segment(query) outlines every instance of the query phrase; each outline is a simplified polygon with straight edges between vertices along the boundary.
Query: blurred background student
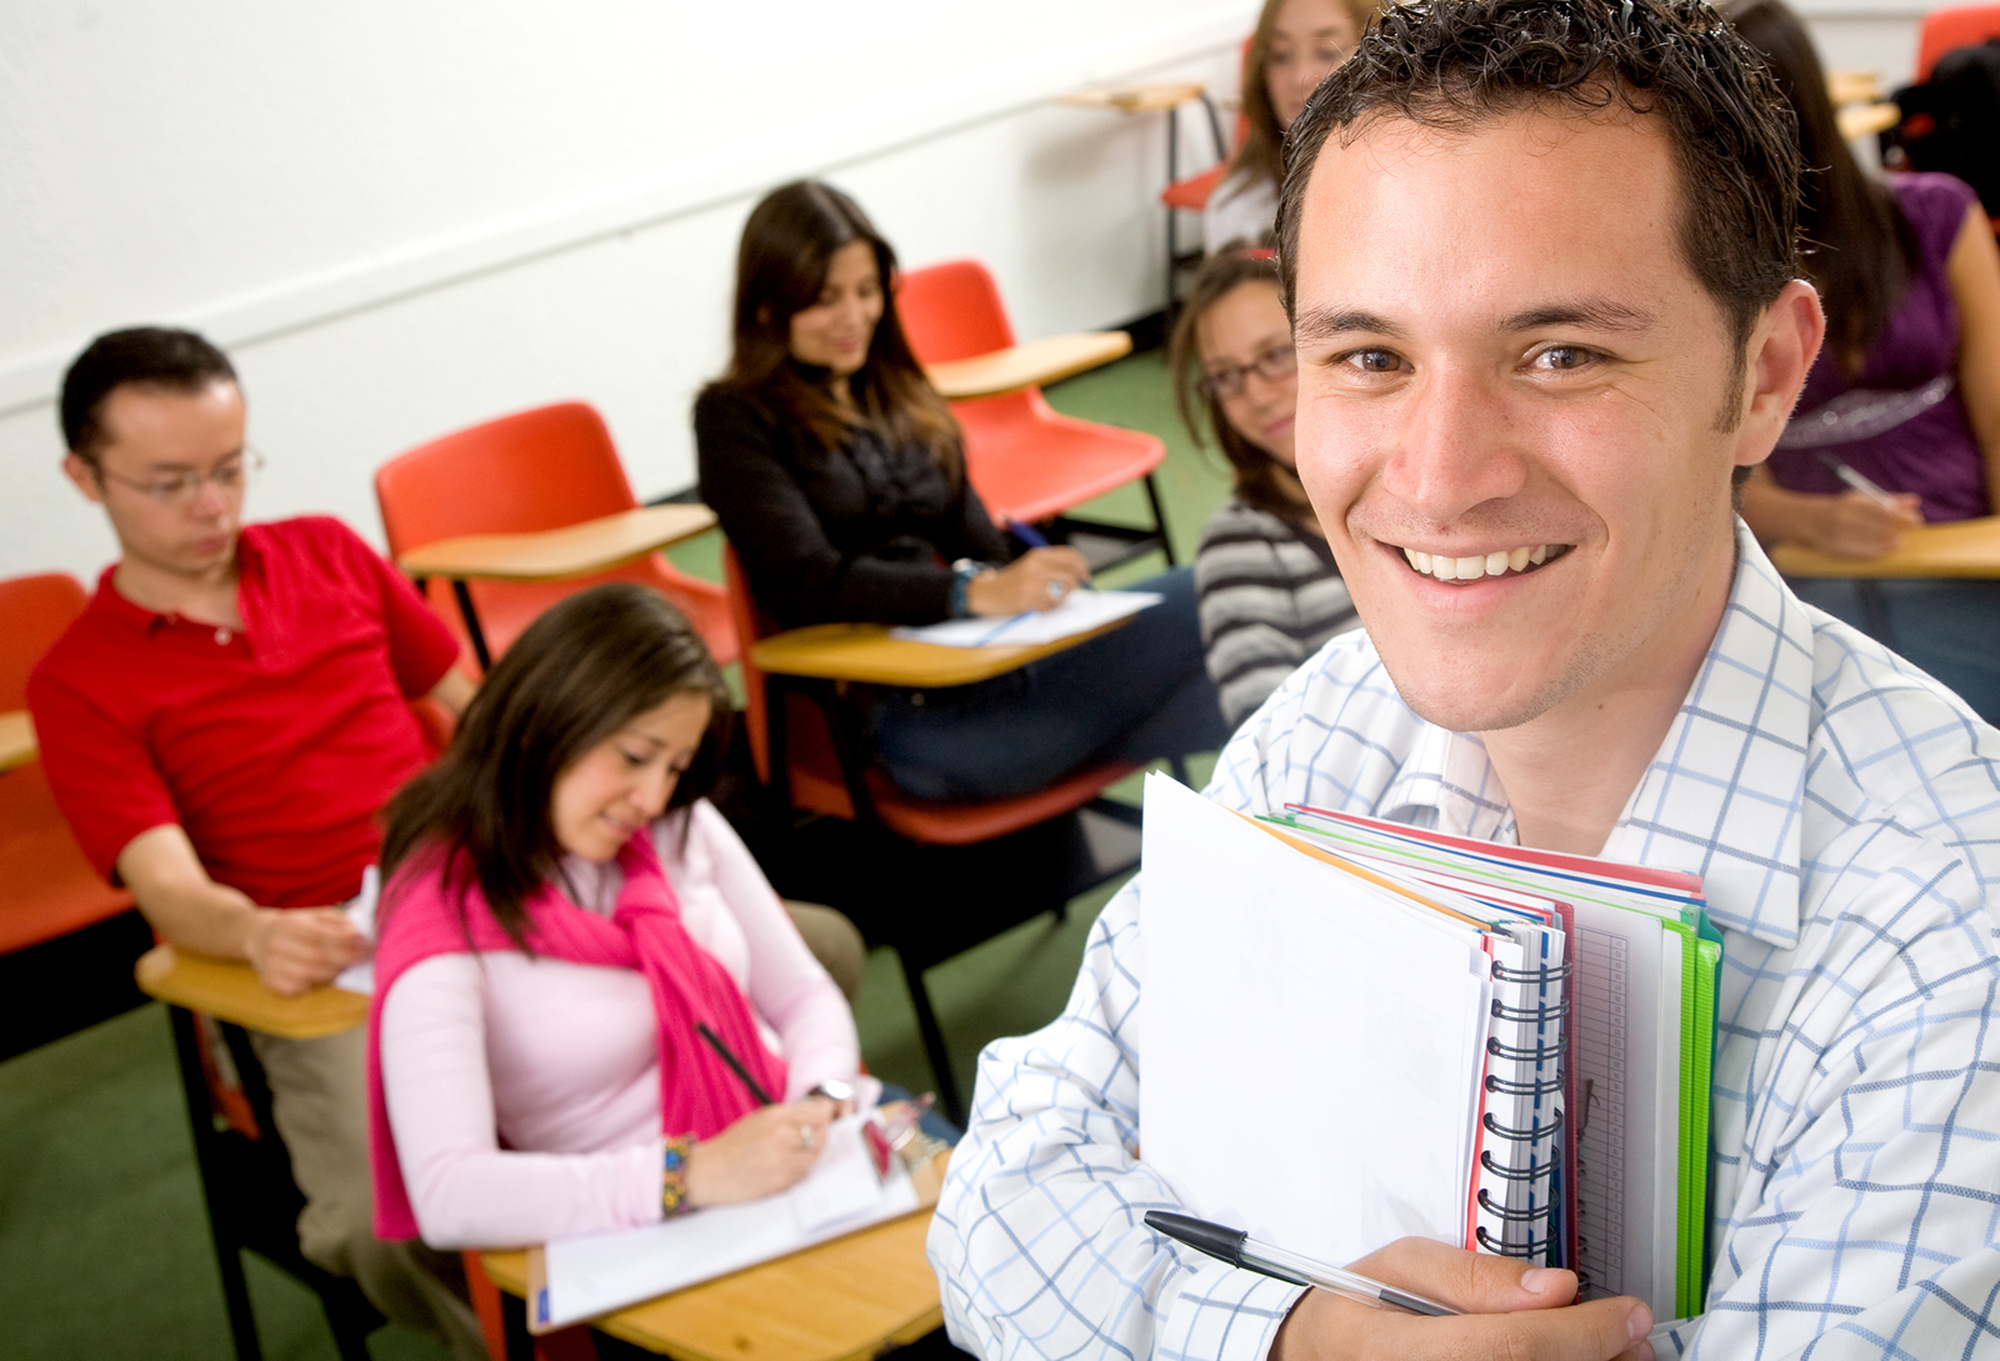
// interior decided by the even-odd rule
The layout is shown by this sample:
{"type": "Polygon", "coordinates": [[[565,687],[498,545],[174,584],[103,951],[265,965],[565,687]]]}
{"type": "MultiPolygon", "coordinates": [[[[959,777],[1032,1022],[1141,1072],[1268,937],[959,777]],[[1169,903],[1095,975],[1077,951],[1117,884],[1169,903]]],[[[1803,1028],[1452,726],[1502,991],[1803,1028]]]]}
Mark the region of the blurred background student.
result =
{"type": "MultiPolygon", "coordinates": [[[[760,606],[786,628],[829,621],[921,624],[970,615],[998,618],[1057,605],[1089,578],[1082,554],[1064,546],[1018,549],[998,530],[967,478],[958,424],[914,358],[889,300],[896,256],[853,199],[823,184],[799,182],[775,190],[752,210],[740,245],[732,359],[724,376],[700,393],[694,412],[702,499],[716,511],[760,606]]],[[[921,798],[975,800],[1028,794],[1093,761],[1177,756],[1217,748],[1225,736],[1204,668],[1190,573],[1179,568],[1138,584],[1166,598],[1101,636],[981,684],[929,690],[881,688],[868,710],[878,756],[898,787],[921,798]]]]}
{"type": "Polygon", "coordinates": [[[1247,135],[1230,160],[1230,169],[1210,197],[1203,215],[1204,242],[1211,255],[1233,244],[1268,245],[1274,228],[1283,136],[1319,83],[1351,54],[1379,5],[1372,0],[1266,0],[1249,44],[1241,96],[1247,135]]]}
{"type": "MultiPolygon", "coordinates": [[[[1864,559],[1892,551],[1909,525],[1989,515],[2000,456],[2000,258],[1988,219],[1969,186],[1947,175],[1897,174],[1880,181],[1865,173],[1840,135],[1821,65],[1801,20],[1778,0],[1744,0],[1723,9],[1744,39],[1760,51],[1797,112],[1807,199],[1801,213],[1808,268],[1827,314],[1827,337],[1779,447],[1744,487],[1743,516],[1762,541],[1802,543],[1832,554],[1864,559]],[[1843,483],[1836,465],[1845,465],[1891,495],[1882,501],[1843,483]]],[[[1801,597],[1860,627],[1957,691],[1988,721],[2000,721],[2000,657],[1991,642],[2000,631],[2000,582],[1972,579],[1878,579],[1861,576],[1792,581],[1801,597]]]]}
{"type": "Polygon", "coordinates": [[[721,815],[701,797],[714,775],[728,692],[699,637],[665,598],[634,583],[613,583],[570,596],[534,621],[487,676],[441,761],[403,787],[386,811],[383,912],[370,1033],[377,1231],[442,1247],[504,1246],[655,1223],[672,1214],[783,1191],[810,1171],[833,1116],[875,1096],[873,1079],[858,1079],[859,1050],[850,1009],[721,815]],[[696,1028],[707,1024],[777,1104],[763,1105],[696,1028]]]}
{"type": "Polygon", "coordinates": [[[1233,729],[1330,637],[1358,624],[1358,616],[1295,469],[1296,360],[1290,325],[1283,308],[1276,260],[1267,250],[1238,249],[1207,260],[1174,327],[1169,359],[1177,405],[1197,443],[1212,435],[1233,469],[1233,492],[1205,526],[1195,566],[1199,614],[1209,674],[1216,685],[1225,721],[1233,729]]]}

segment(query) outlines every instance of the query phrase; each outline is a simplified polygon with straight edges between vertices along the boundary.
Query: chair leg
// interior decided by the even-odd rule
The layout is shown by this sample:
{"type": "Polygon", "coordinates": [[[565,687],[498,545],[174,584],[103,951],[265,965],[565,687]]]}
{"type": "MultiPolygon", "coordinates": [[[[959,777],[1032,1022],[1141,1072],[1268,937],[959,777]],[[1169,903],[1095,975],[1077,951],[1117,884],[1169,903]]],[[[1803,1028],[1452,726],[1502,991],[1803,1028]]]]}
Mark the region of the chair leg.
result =
{"type": "Polygon", "coordinates": [[[921,1038],[934,1075],[936,1095],[948,1118],[963,1128],[966,1121],[965,1112],[952,1070],[947,1049],[923,979],[924,970],[908,950],[898,947],[898,954],[906,979],[906,984],[917,1018],[921,1038]]]}
{"type": "Polygon", "coordinates": [[[1154,474],[1149,472],[1143,479],[1146,492],[1154,518],[1162,553],[1169,568],[1178,565],[1168,528],[1168,524],[1154,474]]]}
{"type": "Polygon", "coordinates": [[[200,1058],[201,1040],[193,1014],[180,1007],[168,1007],[198,1165],[204,1189],[204,1209],[209,1222],[233,1342],[238,1361],[263,1361],[239,1246],[216,1216],[216,1192],[221,1183],[221,1171],[213,1165],[217,1154],[208,1089],[200,1058]]]}

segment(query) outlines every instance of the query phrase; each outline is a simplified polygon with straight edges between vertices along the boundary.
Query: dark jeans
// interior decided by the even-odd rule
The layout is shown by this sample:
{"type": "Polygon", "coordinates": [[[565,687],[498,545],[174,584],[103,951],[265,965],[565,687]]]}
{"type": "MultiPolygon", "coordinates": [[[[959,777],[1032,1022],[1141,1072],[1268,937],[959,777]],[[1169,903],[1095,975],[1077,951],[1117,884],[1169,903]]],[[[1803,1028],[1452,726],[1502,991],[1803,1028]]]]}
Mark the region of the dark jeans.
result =
{"type": "Polygon", "coordinates": [[[1801,598],[1867,633],[1959,694],[1987,723],[2000,723],[2000,581],[1981,579],[1818,578],[1787,580],[1801,598]]]}
{"type": "Polygon", "coordinates": [[[1205,668],[1191,568],[1182,567],[1150,578],[1133,589],[1160,592],[1164,599],[1108,633],[993,679],[962,687],[888,692],[876,702],[871,713],[878,756],[898,787],[919,798],[974,801],[1035,793],[1087,763],[1108,760],[1142,761],[1218,749],[1229,735],[1205,668]]]}

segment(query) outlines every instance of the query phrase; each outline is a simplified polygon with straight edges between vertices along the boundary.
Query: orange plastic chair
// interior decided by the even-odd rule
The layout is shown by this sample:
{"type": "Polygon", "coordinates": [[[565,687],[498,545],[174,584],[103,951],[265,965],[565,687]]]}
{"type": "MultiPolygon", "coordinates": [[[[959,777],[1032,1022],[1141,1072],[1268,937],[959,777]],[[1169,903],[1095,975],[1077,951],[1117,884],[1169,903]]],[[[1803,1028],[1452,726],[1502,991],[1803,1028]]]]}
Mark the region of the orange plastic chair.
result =
{"type": "Polygon", "coordinates": [[[2000,35],[2000,5],[1974,5],[1934,10],[1924,17],[1920,30],[1916,80],[1921,83],[1929,79],[1938,59],[1956,48],[1978,44],[2000,35]]]}
{"type": "MultiPolygon", "coordinates": [[[[638,507],[602,416],[586,403],[567,402],[516,413],[447,435],[391,459],[376,472],[376,492],[392,557],[442,539],[467,534],[548,530],[638,507]]],[[[491,655],[497,658],[523,629],[548,606],[581,588],[611,580],[634,580],[659,590],[689,617],[720,665],[736,659],[737,645],[722,588],[677,570],[663,555],[656,553],[593,576],[548,583],[466,582],[491,655]]],[[[449,583],[434,578],[425,583],[429,605],[460,639],[468,657],[476,656],[449,583]]]]}
{"type": "MultiPolygon", "coordinates": [[[[1123,550],[1095,565],[1102,567],[1159,549],[1171,566],[1176,562],[1153,472],[1164,458],[1165,445],[1155,436],[1059,414],[1049,406],[1039,387],[951,404],[964,433],[967,471],[974,488],[998,521],[1017,523],[1057,521],[1060,531],[1076,530],[1122,542],[1123,550]],[[1152,529],[1059,517],[1072,507],[1134,480],[1143,480],[1153,517],[1152,529]]],[[[971,357],[1011,347],[1017,340],[990,272],[975,260],[954,260],[901,274],[895,304],[914,354],[926,365],[971,357]]]]}
{"type": "MultiPolygon", "coordinates": [[[[1136,826],[1136,809],[1101,798],[1106,787],[1139,768],[1132,763],[1108,762],[1085,768],[1031,795],[974,803],[939,803],[903,794],[869,758],[859,716],[845,703],[836,684],[767,674],[755,664],[751,644],[779,630],[752,598],[733,548],[724,546],[724,577],[737,634],[746,642],[741,656],[745,696],[745,725],[758,777],[792,810],[856,823],[869,832],[887,835],[882,849],[891,851],[895,841],[933,847],[971,847],[1064,818],[1088,806],[1118,822],[1136,826]]],[[[923,974],[927,968],[992,935],[1048,910],[1064,913],[1068,897],[1131,867],[1136,857],[1098,866],[1081,881],[1042,898],[1030,893],[1008,897],[1009,911],[968,920],[962,895],[973,885],[955,885],[950,895],[960,898],[960,913],[886,940],[899,954],[941,1103],[954,1119],[962,1119],[963,1109],[923,974]]],[[[880,892],[887,892],[903,878],[885,871],[874,876],[880,892]]],[[[913,885],[916,892],[934,892],[929,882],[913,885]]]]}
{"type": "MultiPolygon", "coordinates": [[[[121,915],[133,906],[129,893],[109,887],[88,863],[57,808],[38,758],[0,776],[0,955],[37,945],[121,915]]],[[[88,596],[80,582],[69,574],[53,573],[0,581],[0,711],[24,709],[26,680],[35,663],[84,607],[88,596]]]]}

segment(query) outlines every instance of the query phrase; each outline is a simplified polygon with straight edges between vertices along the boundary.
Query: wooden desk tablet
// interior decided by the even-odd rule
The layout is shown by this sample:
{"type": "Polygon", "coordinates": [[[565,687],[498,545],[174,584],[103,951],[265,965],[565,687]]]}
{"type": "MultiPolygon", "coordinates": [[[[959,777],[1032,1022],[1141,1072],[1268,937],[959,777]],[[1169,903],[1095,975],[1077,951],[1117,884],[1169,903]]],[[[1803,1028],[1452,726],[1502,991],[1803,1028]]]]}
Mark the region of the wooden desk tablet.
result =
{"type": "Polygon", "coordinates": [[[1877,578],[1904,577],[2000,577],[2000,515],[1953,522],[1917,526],[1905,531],[1902,544],[1894,553],[1874,559],[1840,558],[1797,545],[1780,545],[1769,552],[1774,565],[1785,575],[1804,577],[1854,577],[1877,578]]]}
{"type": "Polygon", "coordinates": [[[1902,117],[1900,107],[1894,103],[1881,102],[1853,105],[1839,109],[1836,116],[1839,131],[1843,140],[1851,142],[1860,139],[1870,138],[1897,125],[1902,117]]]}
{"type": "MultiPolygon", "coordinates": [[[[888,1347],[906,1344],[942,1325],[937,1282],[923,1252],[931,1215],[928,1209],[604,1316],[591,1326],[647,1349],[685,1361],[864,1361],[888,1347]]],[[[483,1253],[485,1271],[502,1290],[525,1298],[527,1287],[526,1251],[483,1253]]],[[[948,1154],[938,1154],[931,1173],[941,1179],[948,1154]]]]}
{"type": "Polygon", "coordinates": [[[1130,621],[1128,615],[1097,628],[1039,645],[997,645],[974,648],[948,647],[890,636],[888,626],[876,624],[828,624],[808,626],[778,634],[753,644],[750,651],[756,666],[773,675],[923,688],[954,686],[986,680],[1074,646],[1130,621]]]}
{"type": "Polygon", "coordinates": [[[38,743],[30,717],[25,710],[0,711],[0,773],[34,760],[38,754],[38,743]]]}
{"type": "Polygon", "coordinates": [[[559,580],[600,571],[704,532],[717,523],[713,511],[700,504],[668,504],[638,508],[556,529],[543,531],[466,535],[440,540],[409,551],[396,560],[400,569],[414,576],[471,577],[518,581],[559,580]]]}
{"type": "Polygon", "coordinates": [[[927,376],[942,395],[951,401],[1000,395],[1033,386],[1043,386],[1116,360],[1131,352],[1131,338],[1122,331],[1079,333],[1053,336],[982,355],[924,366],[927,376]]]}
{"type": "Polygon", "coordinates": [[[247,961],[227,960],[178,950],[170,945],[158,945],[140,958],[134,969],[140,990],[160,1000],[251,1029],[292,1039],[307,1039],[338,1033],[366,1022],[369,998],[327,985],[299,997],[283,997],[266,988],[247,961]]]}
{"type": "Polygon", "coordinates": [[[449,579],[480,668],[490,668],[492,659],[466,580],[476,578],[519,582],[558,581],[598,572],[707,531],[717,523],[713,511],[699,504],[668,504],[633,509],[551,530],[464,535],[441,540],[407,551],[396,560],[399,568],[419,580],[435,575],[449,579]]]}
{"type": "Polygon", "coordinates": [[[1063,106],[1111,109],[1127,113],[1166,111],[1201,98],[1205,88],[1201,82],[1156,82],[1101,88],[1057,96],[1054,102],[1063,106]]]}

